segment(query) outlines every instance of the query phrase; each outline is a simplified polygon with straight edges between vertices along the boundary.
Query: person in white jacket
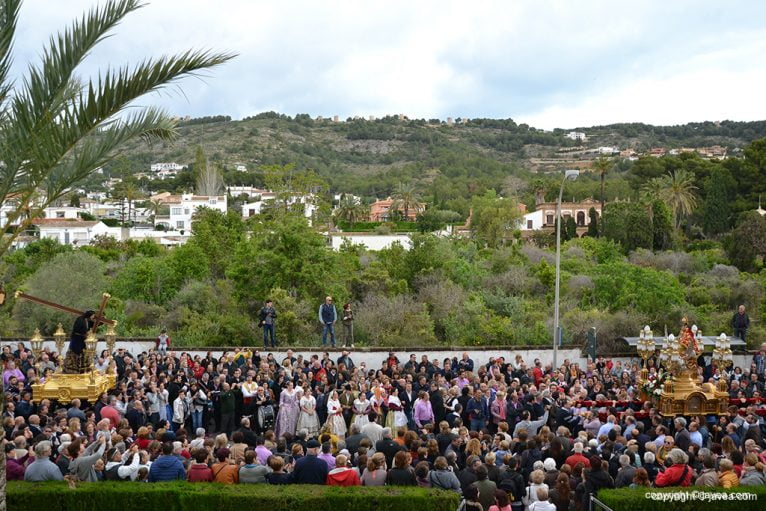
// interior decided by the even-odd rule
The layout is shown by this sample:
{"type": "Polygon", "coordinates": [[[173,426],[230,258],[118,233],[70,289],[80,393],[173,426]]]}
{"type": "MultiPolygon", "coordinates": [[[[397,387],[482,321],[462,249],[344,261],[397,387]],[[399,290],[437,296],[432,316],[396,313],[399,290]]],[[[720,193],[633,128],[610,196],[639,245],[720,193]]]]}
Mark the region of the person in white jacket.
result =
{"type": "Polygon", "coordinates": [[[184,426],[185,423],[190,414],[190,401],[186,396],[186,388],[180,390],[178,396],[173,403],[173,426],[174,430],[177,430],[184,426]]]}

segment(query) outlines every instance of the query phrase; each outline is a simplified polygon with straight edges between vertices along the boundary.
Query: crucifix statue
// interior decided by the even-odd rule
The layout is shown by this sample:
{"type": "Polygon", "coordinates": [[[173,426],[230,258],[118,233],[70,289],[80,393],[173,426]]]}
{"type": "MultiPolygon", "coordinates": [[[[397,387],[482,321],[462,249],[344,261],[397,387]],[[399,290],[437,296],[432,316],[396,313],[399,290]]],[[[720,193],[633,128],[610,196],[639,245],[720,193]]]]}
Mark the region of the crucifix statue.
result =
{"type": "Polygon", "coordinates": [[[116,322],[105,317],[104,312],[107,304],[111,296],[107,293],[103,293],[98,312],[91,310],[82,311],[17,291],[15,297],[69,313],[78,316],[74,322],[71,335],[69,348],[63,365],[64,373],[86,373],[90,367],[92,360],[88,360],[84,353],[86,346],[86,339],[90,336],[94,337],[100,325],[104,324],[115,326],[116,322]]]}

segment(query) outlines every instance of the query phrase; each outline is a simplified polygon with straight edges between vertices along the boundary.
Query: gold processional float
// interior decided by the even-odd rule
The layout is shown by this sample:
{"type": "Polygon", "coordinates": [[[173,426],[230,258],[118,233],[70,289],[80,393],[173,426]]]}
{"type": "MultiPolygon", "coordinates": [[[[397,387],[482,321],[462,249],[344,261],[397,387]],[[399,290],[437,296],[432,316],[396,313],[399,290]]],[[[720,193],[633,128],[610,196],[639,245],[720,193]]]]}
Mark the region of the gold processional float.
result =
{"type": "MultiPolygon", "coordinates": [[[[56,371],[42,382],[38,382],[31,385],[34,402],[38,403],[44,399],[56,400],[61,403],[67,403],[76,398],[93,403],[99,399],[100,395],[114,388],[116,384],[116,368],[113,361],[106,373],[100,371],[95,368],[95,358],[98,341],[97,332],[100,325],[107,324],[105,339],[108,352],[113,354],[116,341],[116,321],[108,319],[104,316],[104,310],[110,298],[109,293],[103,293],[99,309],[93,318],[94,324],[86,336],[84,353],[87,368],[85,372],[68,373],[63,370],[63,350],[67,334],[59,322],[57,330],[53,335],[59,360],[59,365],[56,371]]],[[[79,316],[85,312],[16,291],[15,298],[29,301],[79,316]]],[[[40,358],[43,351],[44,340],[38,328],[30,341],[37,367],[38,375],[40,375],[40,358]]]]}
{"type": "MultiPolygon", "coordinates": [[[[659,365],[658,374],[652,379],[646,366],[646,360],[655,354],[656,345],[651,329],[647,326],[641,331],[637,345],[637,351],[644,361],[644,366],[640,373],[639,386],[643,398],[653,401],[661,416],[718,415],[728,415],[729,398],[727,381],[722,375],[716,385],[707,382],[703,383],[697,360],[702,351],[702,339],[701,332],[696,325],[689,327],[687,318],[683,317],[683,326],[677,338],[672,334],[664,336],[664,345],[659,347],[659,365]]],[[[715,347],[713,351],[713,360],[717,366],[724,369],[733,363],[730,339],[723,333],[715,339],[715,347]]]]}

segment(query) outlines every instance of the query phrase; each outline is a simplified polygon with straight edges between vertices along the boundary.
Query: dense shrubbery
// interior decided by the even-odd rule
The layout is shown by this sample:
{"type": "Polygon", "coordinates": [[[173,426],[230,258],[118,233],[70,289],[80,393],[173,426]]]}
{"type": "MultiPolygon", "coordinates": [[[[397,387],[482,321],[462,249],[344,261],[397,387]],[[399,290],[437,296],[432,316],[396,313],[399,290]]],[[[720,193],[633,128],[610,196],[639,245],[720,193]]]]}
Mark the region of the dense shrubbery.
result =
{"type": "MultiPolygon", "coordinates": [[[[177,345],[215,346],[259,343],[260,334],[254,318],[264,299],[273,298],[278,311],[277,334],[280,343],[295,345],[316,344],[319,334],[317,307],[327,293],[333,296],[339,308],[346,300],[356,304],[355,341],[361,346],[450,345],[525,345],[549,342],[555,272],[553,251],[511,239],[494,248],[468,238],[442,238],[429,234],[413,234],[411,251],[396,245],[375,253],[347,243],[340,251],[331,251],[322,235],[311,229],[303,218],[291,215],[246,226],[235,216],[205,211],[196,218],[197,233],[186,245],[169,250],[144,245],[119,251],[104,239],[96,246],[73,251],[44,240],[8,256],[5,273],[9,291],[23,285],[28,292],[83,307],[95,305],[104,289],[114,296],[107,313],[119,321],[119,334],[132,336],[155,335],[159,328],[167,327],[177,345]]],[[[707,333],[728,332],[731,312],[740,303],[747,303],[751,317],[757,320],[764,295],[763,276],[741,272],[728,264],[724,252],[711,243],[690,252],[637,250],[625,256],[621,245],[606,239],[582,238],[566,242],[562,248],[562,319],[565,342],[583,343],[588,329],[596,326],[600,345],[605,346],[619,336],[632,335],[644,324],[673,329],[686,314],[707,333]]],[[[0,311],[0,326],[5,334],[28,335],[38,326],[50,335],[57,321],[69,321],[44,308],[18,303],[0,311]]],[[[754,321],[752,338],[760,340],[761,326],[754,321]]]]}
{"type": "Polygon", "coordinates": [[[350,488],[295,485],[285,487],[266,485],[243,485],[225,486],[217,484],[169,483],[79,483],[76,489],[68,489],[64,483],[30,483],[11,481],[7,487],[7,507],[16,511],[34,511],[44,509],[48,511],[103,510],[118,508],[123,511],[201,511],[250,508],[299,511],[335,511],[346,509],[357,511],[455,511],[460,499],[455,492],[405,487],[354,487],[350,488]]]}

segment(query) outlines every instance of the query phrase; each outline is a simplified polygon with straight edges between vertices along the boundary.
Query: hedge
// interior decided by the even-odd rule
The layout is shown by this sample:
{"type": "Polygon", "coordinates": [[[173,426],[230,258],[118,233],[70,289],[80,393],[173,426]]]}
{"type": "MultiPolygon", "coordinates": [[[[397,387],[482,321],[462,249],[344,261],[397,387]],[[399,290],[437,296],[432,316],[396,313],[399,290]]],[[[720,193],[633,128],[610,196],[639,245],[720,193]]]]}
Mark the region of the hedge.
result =
{"type": "Polygon", "coordinates": [[[766,486],[741,486],[731,489],[726,489],[715,487],[637,488],[633,489],[627,488],[599,491],[597,497],[602,502],[614,511],[622,510],[639,511],[684,511],[720,511],[734,508],[738,511],[761,511],[766,509],[766,486]],[[709,500],[702,500],[701,493],[728,494],[739,494],[746,493],[755,494],[757,498],[753,500],[715,500],[716,494],[709,500]],[[650,498],[645,494],[653,492],[677,494],[673,500],[662,500],[650,498]],[[681,500],[686,497],[686,501],[681,500]]]}
{"type": "Polygon", "coordinates": [[[455,492],[409,487],[357,487],[349,488],[303,485],[274,486],[265,484],[239,485],[222,485],[214,483],[142,483],[120,482],[78,483],[76,489],[69,489],[66,483],[53,482],[33,483],[9,481],[7,485],[7,509],[15,511],[196,511],[256,509],[304,511],[454,511],[459,506],[459,497],[455,492]]]}

